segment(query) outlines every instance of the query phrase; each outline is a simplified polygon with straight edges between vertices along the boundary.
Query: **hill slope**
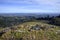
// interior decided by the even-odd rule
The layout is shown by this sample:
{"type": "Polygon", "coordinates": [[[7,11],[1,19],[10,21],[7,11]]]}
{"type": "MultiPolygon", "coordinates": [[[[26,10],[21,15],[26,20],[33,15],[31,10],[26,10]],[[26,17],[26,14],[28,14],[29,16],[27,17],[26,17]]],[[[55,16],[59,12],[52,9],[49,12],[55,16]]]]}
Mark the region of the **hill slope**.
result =
{"type": "Polygon", "coordinates": [[[36,21],[34,22],[26,22],[22,24],[12,27],[10,31],[7,32],[0,37],[1,40],[6,40],[4,39],[9,40],[59,40],[60,38],[60,27],[52,25],[46,24],[47,23],[43,23],[39,21],[38,22],[36,21]]]}

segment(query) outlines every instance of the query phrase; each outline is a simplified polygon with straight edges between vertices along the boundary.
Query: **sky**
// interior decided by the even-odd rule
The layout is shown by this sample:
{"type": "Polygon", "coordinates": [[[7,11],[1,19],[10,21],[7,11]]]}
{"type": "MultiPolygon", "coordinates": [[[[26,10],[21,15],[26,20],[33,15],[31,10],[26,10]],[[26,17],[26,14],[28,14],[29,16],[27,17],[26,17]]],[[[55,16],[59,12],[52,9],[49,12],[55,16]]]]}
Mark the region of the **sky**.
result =
{"type": "Polygon", "coordinates": [[[0,0],[0,13],[38,13],[36,12],[40,13],[38,12],[42,13],[40,12],[45,13],[60,13],[60,0],[0,0]]]}

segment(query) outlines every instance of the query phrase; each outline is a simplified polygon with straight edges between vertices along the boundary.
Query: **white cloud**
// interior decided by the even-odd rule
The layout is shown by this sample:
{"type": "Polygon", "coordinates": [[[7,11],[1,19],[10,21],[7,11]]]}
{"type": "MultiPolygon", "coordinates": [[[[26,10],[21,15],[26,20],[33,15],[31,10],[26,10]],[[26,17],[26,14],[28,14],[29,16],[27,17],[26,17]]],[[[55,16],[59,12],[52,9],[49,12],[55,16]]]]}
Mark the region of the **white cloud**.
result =
{"type": "Polygon", "coordinates": [[[60,0],[35,0],[36,3],[40,5],[40,4],[45,5],[51,5],[49,6],[53,7],[51,6],[56,7],[60,6],[60,3],[57,2],[60,2],[60,0]]]}
{"type": "Polygon", "coordinates": [[[10,6],[6,7],[7,6],[3,7],[0,7],[0,13],[12,13],[10,12],[15,13],[32,13],[43,12],[59,12],[55,10],[54,11],[52,10],[48,10],[36,9],[29,9],[21,7],[8,7],[10,6]]]}
{"type": "Polygon", "coordinates": [[[60,12],[60,0],[0,0],[0,2],[6,3],[8,4],[11,3],[11,5],[13,4],[14,5],[15,4],[15,6],[11,6],[9,7],[7,6],[7,7],[4,7],[4,6],[2,7],[0,6],[0,11],[2,10],[2,11],[9,11],[10,12],[14,11],[14,12],[19,12],[19,10],[22,12],[24,11],[24,12],[29,12],[29,11],[32,12],[33,11],[33,12],[60,12]],[[19,4],[19,6],[16,6],[17,5],[19,4]],[[27,3],[28,5],[26,5],[27,3]],[[22,4],[23,4],[23,5],[22,4]],[[16,6],[16,7],[15,6],[16,6]],[[17,10],[18,10],[18,11],[17,10]]]}

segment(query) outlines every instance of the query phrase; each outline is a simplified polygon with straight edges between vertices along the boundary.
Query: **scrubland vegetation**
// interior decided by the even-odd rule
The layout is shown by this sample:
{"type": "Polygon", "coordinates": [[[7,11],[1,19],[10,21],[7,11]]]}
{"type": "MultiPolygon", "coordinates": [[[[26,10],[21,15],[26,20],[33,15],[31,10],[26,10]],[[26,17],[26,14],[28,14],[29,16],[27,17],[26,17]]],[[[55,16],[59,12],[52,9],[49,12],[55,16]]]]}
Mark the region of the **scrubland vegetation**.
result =
{"type": "Polygon", "coordinates": [[[60,40],[60,16],[52,17],[48,17],[50,16],[44,17],[36,18],[33,16],[26,17],[28,16],[20,17],[8,17],[0,16],[0,40],[60,40]]]}

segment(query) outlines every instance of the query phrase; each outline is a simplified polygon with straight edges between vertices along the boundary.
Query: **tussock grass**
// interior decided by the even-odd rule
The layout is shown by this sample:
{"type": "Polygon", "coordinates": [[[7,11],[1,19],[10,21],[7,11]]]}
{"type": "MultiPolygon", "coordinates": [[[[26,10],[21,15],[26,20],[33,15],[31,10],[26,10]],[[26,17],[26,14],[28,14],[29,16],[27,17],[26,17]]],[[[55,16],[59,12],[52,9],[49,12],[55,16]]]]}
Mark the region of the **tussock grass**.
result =
{"type": "Polygon", "coordinates": [[[26,32],[17,32],[19,31],[15,32],[15,29],[11,34],[11,32],[12,30],[4,34],[1,38],[4,38],[2,40],[6,39],[10,40],[8,39],[19,40],[60,40],[60,35],[59,35],[55,32],[58,30],[60,30],[60,27],[56,26],[54,27],[56,28],[50,28],[46,30],[41,30],[43,29],[39,30],[32,30],[30,29],[31,27],[36,25],[37,24],[43,27],[55,26],[53,25],[52,25],[41,22],[37,21],[39,22],[35,21],[36,22],[26,22],[22,24],[18,25],[17,24],[17,29],[16,30],[24,31],[26,32]],[[27,31],[30,30],[32,31],[27,31]],[[5,38],[5,36],[6,36],[6,37],[5,38]],[[12,39],[12,37],[13,37],[13,38],[12,39]]]}

